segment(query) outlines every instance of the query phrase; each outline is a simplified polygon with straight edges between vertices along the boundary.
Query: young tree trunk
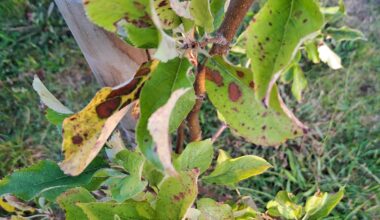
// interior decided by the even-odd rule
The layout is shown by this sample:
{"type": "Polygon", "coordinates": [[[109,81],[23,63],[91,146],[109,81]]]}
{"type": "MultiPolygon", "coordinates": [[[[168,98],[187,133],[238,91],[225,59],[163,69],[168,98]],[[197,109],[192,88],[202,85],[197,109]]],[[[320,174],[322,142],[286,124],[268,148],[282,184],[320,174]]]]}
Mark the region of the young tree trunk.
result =
{"type": "MultiPolygon", "coordinates": [[[[103,86],[115,86],[130,80],[132,78],[140,64],[148,60],[148,51],[146,50],[135,48],[127,44],[115,35],[106,31],[101,28],[94,25],[86,17],[83,5],[82,0],[54,0],[58,7],[81,50],[93,73],[98,82],[103,86]]],[[[129,115],[122,121],[122,126],[126,132],[134,129],[136,121],[129,115]]],[[[128,139],[134,137],[131,133],[128,139]]]]}

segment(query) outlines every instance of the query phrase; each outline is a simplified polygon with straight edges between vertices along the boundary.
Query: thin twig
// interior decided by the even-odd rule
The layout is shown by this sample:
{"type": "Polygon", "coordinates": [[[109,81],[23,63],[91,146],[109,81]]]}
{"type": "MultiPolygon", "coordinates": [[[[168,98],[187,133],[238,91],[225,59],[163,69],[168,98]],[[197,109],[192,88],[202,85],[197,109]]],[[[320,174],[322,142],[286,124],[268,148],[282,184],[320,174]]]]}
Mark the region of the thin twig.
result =
{"type": "Polygon", "coordinates": [[[182,122],[178,129],[177,130],[177,134],[176,147],[175,152],[178,154],[182,153],[183,149],[183,147],[185,136],[185,122],[182,122]]]}
{"type": "MultiPolygon", "coordinates": [[[[250,8],[254,1],[255,0],[235,0],[230,2],[229,6],[224,19],[220,27],[217,32],[219,36],[225,39],[222,44],[218,43],[214,43],[210,51],[210,55],[224,55],[228,52],[229,44],[233,39],[236,33],[246,14],[250,8]]],[[[201,127],[199,120],[199,115],[203,101],[206,92],[205,87],[206,71],[204,66],[198,66],[198,73],[194,85],[195,93],[197,97],[196,103],[192,110],[188,116],[188,121],[191,141],[198,141],[202,139],[201,127]]]]}
{"type": "Polygon", "coordinates": [[[211,141],[214,142],[218,139],[223,132],[228,126],[226,124],[222,124],[224,125],[220,126],[216,133],[212,136],[211,141]]]}

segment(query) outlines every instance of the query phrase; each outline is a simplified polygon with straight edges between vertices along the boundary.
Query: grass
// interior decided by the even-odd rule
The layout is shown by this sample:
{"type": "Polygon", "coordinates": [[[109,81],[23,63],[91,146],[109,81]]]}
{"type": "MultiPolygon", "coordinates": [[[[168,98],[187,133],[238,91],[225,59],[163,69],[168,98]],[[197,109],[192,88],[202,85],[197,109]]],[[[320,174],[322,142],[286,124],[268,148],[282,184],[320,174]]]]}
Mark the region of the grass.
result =
{"type": "MultiPolygon", "coordinates": [[[[309,86],[305,94],[303,103],[296,104],[293,97],[286,97],[286,101],[294,110],[298,116],[312,128],[311,132],[303,138],[291,141],[277,149],[258,147],[245,142],[226,131],[218,141],[216,147],[225,149],[235,156],[246,154],[255,154],[265,158],[274,166],[269,172],[244,182],[238,188],[241,194],[252,196],[258,207],[264,209],[266,204],[280,190],[292,191],[302,203],[304,196],[311,195],[318,190],[332,192],[336,191],[341,187],[345,187],[345,197],[329,219],[380,219],[380,128],[379,124],[380,116],[380,74],[380,42],[377,38],[380,34],[380,8],[375,0],[363,0],[361,5],[354,1],[350,1],[352,14],[345,20],[351,27],[360,27],[368,38],[368,42],[343,43],[334,49],[343,58],[344,70],[333,71],[322,65],[310,65],[306,63],[303,67],[309,82],[309,86]]],[[[18,11],[7,10],[7,20],[2,22],[0,33],[0,133],[0,177],[17,168],[26,166],[42,158],[60,159],[59,149],[61,141],[59,133],[56,128],[48,124],[43,115],[44,110],[31,86],[33,75],[38,74],[49,89],[61,100],[72,109],[78,110],[86,104],[98,87],[75,43],[56,9],[49,14],[50,1],[19,1],[18,11]]],[[[219,126],[215,111],[209,103],[204,105],[201,117],[207,137],[211,136],[219,126]]],[[[235,191],[224,189],[220,192],[236,195],[235,191]]],[[[6,3],[12,0],[6,0],[0,4],[0,10],[4,10],[6,3]]],[[[283,89],[290,95],[289,89],[286,85],[283,89]]]]}

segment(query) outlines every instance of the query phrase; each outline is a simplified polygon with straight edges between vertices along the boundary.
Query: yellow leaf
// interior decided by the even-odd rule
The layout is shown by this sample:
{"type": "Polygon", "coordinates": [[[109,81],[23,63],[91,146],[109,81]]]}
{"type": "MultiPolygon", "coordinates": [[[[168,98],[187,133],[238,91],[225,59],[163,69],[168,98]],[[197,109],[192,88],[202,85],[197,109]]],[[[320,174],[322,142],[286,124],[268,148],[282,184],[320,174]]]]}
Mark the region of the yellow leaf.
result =
{"type": "Polygon", "coordinates": [[[139,93],[144,83],[149,77],[151,71],[152,63],[148,63],[141,66],[133,79],[127,83],[116,88],[106,87],[101,89],[84,109],[68,118],[63,121],[63,141],[62,148],[64,155],[64,159],[60,164],[61,169],[67,174],[75,176],[80,174],[90,163],[94,159],[101,149],[109,136],[128,110],[127,106],[139,97],[139,93]]]}

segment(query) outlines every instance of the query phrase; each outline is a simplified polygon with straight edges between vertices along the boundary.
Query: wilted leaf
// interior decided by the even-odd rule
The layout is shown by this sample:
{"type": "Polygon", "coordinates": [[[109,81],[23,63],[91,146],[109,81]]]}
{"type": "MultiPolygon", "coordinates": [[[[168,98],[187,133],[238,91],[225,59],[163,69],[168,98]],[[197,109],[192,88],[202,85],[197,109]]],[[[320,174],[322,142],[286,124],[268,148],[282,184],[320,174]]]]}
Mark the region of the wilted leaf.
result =
{"type": "Polygon", "coordinates": [[[66,220],[84,220],[88,219],[84,212],[75,204],[80,203],[84,203],[95,202],[96,200],[86,189],[78,187],[79,188],[74,188],[67,191],[62,194],[57,198],[57,202],[61,208],[65,210],[65,214],[66,220]]]}
{"type": "Polygon", "coordinates": [[[21,199],[26,200],[30,200],[39,195],[43,196],[52,201],[60,194],[70,188],[85,185],[90,182],[92,177],[97,170],[106,166],[105,162],[100,159],[95,159],[81,175],[74,177],[65,175],[55,162],[47,160],[40,161],[40,162],[27,168],[24,168],[16,171],[10,175],[4,178],[0,182],[0,195],[3,195],[7,193],[11,193],[21,199]]]}
{"type": "Polygon", "coordinates": [[[154,219],[154,211],[148,202],[140,202],[129,200],[123,203],[114,203],[110,202],[100,203],[79,203],[77,204],[85,213],[89,219],[94,220],[113,220],[117,219],[128,220],[136,219],[143,220],[154,219]]]}
{"type": "Polygon", "coordinates": [[[99,91],[88,105],[81,111],[65,119],[63,123],[63,140],[62,149],[65,157],[60,166],[65,173],[72,175],[79,175],[98,153],[101,149],[109,136],[128,110],[127,106],[139,97],[139,93],[150,72],[149,63],[141,66],[136,75],[130,82],[118,88],[105,87],[99,91]]]}
{"type": "Polygon", "coordinates": [[[205,182],[217,184],[222,185],[233,186],[239,182],[243,180],[260,174],[266,171],[271,166],[267,161],[262,158],[252,155],[247,155],[232,159],[227,159],[220,163],[216,165],[215,170],[209,175],[202,178],[205,182]]]}
{"type": "Polygon", "coordinates": [[[204,28],[206,32],[212,32],[214,28],[213,25],[214,19],[211,12],[210,5],[210,0],[192,0],[190,4],[190,12],[194,19],[197,26],[200,26],[204,28]]]}
{"type": "Polygon", "coordinates": [[[299,46],[306,40],[315,37],[323,25],[323,16],[316,1],[304,0],[268,0],[264,6],[255,17],[251,23],[248,31],[247,52],[248,57],[251,58],[251,67],[254,74],[256,97],[260,100],[265,99],[265,104],[269,105],[269,100],[272,88],[275,84],[279,76],[292,60],[298,50],[299,46]]]}
{"type": "Polygon", "coordinates": [[[155,148],[158,156],[163,167],[167,174],[172,175],[178,175],[172,163],[171,158],[172,149],[170,137],[169,125],[172,112],[174,110],[175,106],[178,101],[186,92],[190,90],[190,87],[185,89],[179,89],[173,92],[170,97],[166,104],[161,107],[154,112],[149,119],[148,124],[148,129],[155,143],[155,148]]]}
{"type": "Polygon", "coordinates": [[[199,173],[199,170],[195,169],[194,170],[185,172],[179,172],[179,176],[169,176],[164,179],[160,187],[157,199],[156,206],[155,219],[160,220],[175,220],[182,219],[185,215],[187,211],[192,205],[198,193],[197,181],[199,173]]]}
{"type": "Polygon", "coordinates": [[[336,28],[330,27],[326,29],[326,34],[327,34],[332,37],[332,38],[338,42],[345,41],[351,41],[362,40],[366,40],[366,38],[362,32],[358,30],[349,28],[350,27],[342,26],[344,27],[336,28]]]}
{"type": "Polygon", "coordinates": [[[192,20],[193,18],[190,13],[190,8],[189,10],[190,5],[190,1],[182,1],[182,2],[179,0],[170,0],[170,5],[174,12],[175,10],[176,14],[182,17],[187,19],[191,19],[192,20]]]}
{"type": "MultiPolygon", "coordinates": [[[[154,144],[151,136],[148,130],[148,120],[154,112],[167,102],[174,91],[181,88],[192,88],[192,80],[189,79],[188,72],[190,67],[190,63],[186,59],[176,58],[166,63],[159,63],[153,72],[151,78],[145,84],[141,92],[140,99],[140,118],[137,125],[136,132],[136,138],[138,146],[147,159],[158,168],[163,167],[154,149],[154,144]]],[[[194,90],[190,91],[180,98],[170,118],[169,132],[174,132],[193,107],[195,100],[194,90]]]]}
{"type": "Polygon", "coordinates": [[[268,202],[267,206],[268,212],[271,216],[276,217],[283,217],[287,219],[300,219],[302,215],[302,206],[296,204],[292,199],[293,195],[285,191],[281,191],[277,193],[275,200],[268,202]]]}
{"type": "Polygon", "coordinates": [[[298,64],[293,66],[293,81],[292,88],[291,90],[293,95],[294,95],[298,102],[301,102],[302,100],[302,93],[307,86],[307,79],[305,78],[304,73],[300,66],[298,64]]]}
{"type": "Polygon", "coordinates": [[[143,191],[146,187],[148,183],[141,180],[142,176],[142,172],[145,160],[143,156],[139,153],[126,150],[123,150],[116,155],[116,160],[118,164],[122,166],[128,174],[122,174],[117,176],[113,176],[108,179],[105,183],[105,185],[108,185],[111,191],[112,198],[118,202],[123,202],[128,199],[132,198],[143,191]]]}
{"type": "Polygon", "coordinates": [[[29,213],[31,214],[35,212],[36,209],[21,201],[14,196],[10,195],[11,194],[7,194],[0,197],[0,208],[1,208],[7,212],[12,213],[21,213],[19,214],[29,213]]]}
{"type": "Polygon", "coordinates": [[[233,66],[227,63],[220,57],[214,57],[207,62],[207,75],[206,88],[208,96],[213,104],[224,117],[227,123],[232,130],[245,138],[249,141],[258,145],[269,146],[275,146],[280,144],[289,139],[294,138],[303,134],[303,128],[294,117],[291,112],[285,112],[286,108],[279,96],[276,87],[272,90],[272,97],[269,107],[265,108],[261,101],[256,99],[254,89],[255,85],[252,72],[247,69],[233,66]]]}
{"type": "MultiPolygon", "coordinates": [[[[336,207],[339,202],[340,202],[344,195],[344,189],[340,189],[336,194],[328,194],[326,198],[324,199],[322,204],[320,204],[319,209],[317,209],[314,213],[310,213],[309,216],[310,216],[309,219],[312,220],[317,220],[322,219],[328,216],[332,210],[336,207]]],[[[308,206],[306,207],[311,207],[309,206],[308,206]]]]}
{"type": "Polygon", "coordinates": [[[201,174],[206,171],[211,164],[213,156],[213,148],[212,143],[210,139],[208,139],[203,141],[193,142],[187,145],[185,149],[181,154],[174,162],[174,164],[177,170],[179,170],[183,171],[190,170],[194,168],[198,168],[200,170],[200,174],[201,174]]]}
{"type": "Polygon", "coordinates": [[[33,88],[38,94],[42,102],[48,107],[56,112],[63,114],[72,114],[73,112],[65,106],[52,94],[50,92],[44,85],[37,75],[34,76],[33,84],[33,88]]]}
{"type": "Polygon", "coordinates": [[[335,70],[343,68],[341,62],[341,58],[325,44],[323,42],[323,44],[318,46],[318,50],[319,56],[321,61],[327,64],[331,69],[335,70]]]}
{"type": "Polygon", "coordinates": [[[199,220],[217,220],[215,219],[221,220],[225,220],[234,219],[232,208],[227,204],[219,203],[211,199],[207,198],[203,198],[197,201],[197,207],[201,212],[201,216],[200,214],[199,220]]]}

